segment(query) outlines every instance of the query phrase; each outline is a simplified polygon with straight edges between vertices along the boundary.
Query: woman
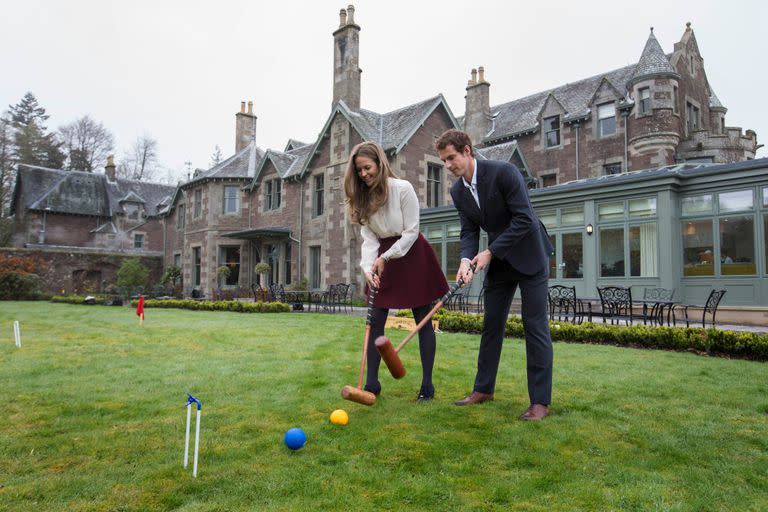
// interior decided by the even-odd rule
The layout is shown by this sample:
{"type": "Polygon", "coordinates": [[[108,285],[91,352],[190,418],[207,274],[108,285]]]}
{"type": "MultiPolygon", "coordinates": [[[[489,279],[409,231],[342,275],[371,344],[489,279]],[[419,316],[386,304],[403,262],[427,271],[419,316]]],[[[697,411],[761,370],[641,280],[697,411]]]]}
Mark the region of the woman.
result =
{"type": "MultiPolygon", "coordinates": [[[[352,149],[346,171],[344,185],[351,222],[361,225],[362,244],[361,253],[361,265],[368,286],[378,289],[373,308],[368,351],[366,390],[378,395],[382,389],[378,377],[380,356],[374,345],[375,339],[383,334],[389,308],[411,308],[417,323],[431,310],[430,305],[448,291],[448,285],[432,248],[419,232],[419,202],[411,183],[396,177],[392,171],[382,148],[374,142],[363,142],[352,149]]],[[[417,401],[429,401],[435,396],[432,375],[436,347],[435,332],[429,321],[419,332],[419,344],[422,367],[422,381],[417,401]]]]}

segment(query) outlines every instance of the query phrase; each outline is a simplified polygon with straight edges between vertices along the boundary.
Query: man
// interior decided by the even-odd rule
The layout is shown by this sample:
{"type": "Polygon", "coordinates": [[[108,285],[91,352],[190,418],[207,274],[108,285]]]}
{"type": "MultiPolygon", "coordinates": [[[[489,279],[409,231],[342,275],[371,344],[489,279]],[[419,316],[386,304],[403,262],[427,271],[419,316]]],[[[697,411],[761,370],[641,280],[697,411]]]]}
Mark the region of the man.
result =
{"type": "Polygon", "coordinates": [[[458,179],[451,188],[451,194],[461,222],[461,263],[456,277],[468,282],[472,276],[471,264],[476,265],[476,271],[486,268],[484,309],[485,319],[478,357],[478,369],[472,393],[455,405],[470,405],[492,400],[507,318],[515,291],[520,286],[526,348],[528,387],[530,407],[520,416],[520,420],[540,420],[548,415],[551,400],[553,352],[548,319],[548,261],[553,249],[545,229],[532,208],[524,181],[518,169],[509,163],[476,159],[469,135],[457,130],[447,130],[436,140],[435,146],[447,169],[458,179]],[[480,228],[488,233],[488,249],[478,253],[480,228]]]}

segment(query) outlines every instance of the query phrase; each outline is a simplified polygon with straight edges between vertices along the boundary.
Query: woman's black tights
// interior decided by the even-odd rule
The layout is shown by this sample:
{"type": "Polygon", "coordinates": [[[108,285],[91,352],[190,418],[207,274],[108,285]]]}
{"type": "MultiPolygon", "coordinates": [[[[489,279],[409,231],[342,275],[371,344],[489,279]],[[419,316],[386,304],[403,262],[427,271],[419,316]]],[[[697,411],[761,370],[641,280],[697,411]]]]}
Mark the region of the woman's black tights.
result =
{"type": "MultiPolygon", "coordinates": [[[[378,378],[378,374],[381,358],[375,346],[375,340],[384,333],[384,328],[389,310],[382,308],[373,308],[371,319],[371,327],[367,355],[367,375],[365,389],[378,394],[382,388],[378,378]]],[[[419,333],[419,346],[422,368],[422,389],[433,390],[432,375],[436,350],[436,338],[431,322],[427,322],[419,333]]],[[[417,325],[431,310],[430,305],[411,308],[417,325]]]]}

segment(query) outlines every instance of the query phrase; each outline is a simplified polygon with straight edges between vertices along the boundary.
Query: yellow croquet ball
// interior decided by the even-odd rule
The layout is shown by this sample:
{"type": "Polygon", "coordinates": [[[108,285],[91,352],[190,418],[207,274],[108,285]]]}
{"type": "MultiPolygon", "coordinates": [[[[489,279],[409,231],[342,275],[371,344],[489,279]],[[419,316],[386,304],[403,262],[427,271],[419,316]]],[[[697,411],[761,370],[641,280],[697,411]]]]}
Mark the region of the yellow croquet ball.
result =
{"type": "Polygon", "coordinates": [[[330,420],[333,424],[338,425],[347,425],[349,421],[348,414],[343,410],[339,409],[332,412],[330,416],[330,420]]]}

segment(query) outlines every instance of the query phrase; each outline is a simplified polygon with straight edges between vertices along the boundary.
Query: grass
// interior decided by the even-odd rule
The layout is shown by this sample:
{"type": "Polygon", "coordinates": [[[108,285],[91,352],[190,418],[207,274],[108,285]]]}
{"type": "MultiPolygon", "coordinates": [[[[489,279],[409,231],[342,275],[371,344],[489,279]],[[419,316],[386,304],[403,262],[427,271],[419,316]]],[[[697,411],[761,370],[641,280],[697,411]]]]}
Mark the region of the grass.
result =
{"type": "Polygon", "coordinates": [[[765,363],[701,357],[692,354],[556,343],[553,415],[538,424],[515,420],[526,407],[524,347],[520,340],[509,340],[502,355],[495,402],[457,409],[451,402],[472,390],[478,335],[438,334],[438,356],[435,373],[436,400],[427,404],[414,403],[421,379],[416,340],[401,353],[409,375],[395,382],[382,367],[383,394],[372,408],[344,401],[338,395],[343,384],[356,384],[364,320],[356,317],[315,314],[243,314],[149,309],[142,329],[132,309],[40,303],[0,302],[0,395],[3,413],[0,422],[0,510],[110,511],[115,510],[328,510],[585,511],[589,510],[768,511],[768,372],[765,363]],[[196,480],[182,468],[186,391],[195,393],[203,402],[199,474],[196,480]],[[297,425],[305,430],[309,443],[294,453],[282,444],[283,432],[297,425]],[[349,426],[331,425],[327,417],[337,407],[349,412],[349,426]],[[22,349],[14,347],[12,320],[21,321],[22,349]]]}

